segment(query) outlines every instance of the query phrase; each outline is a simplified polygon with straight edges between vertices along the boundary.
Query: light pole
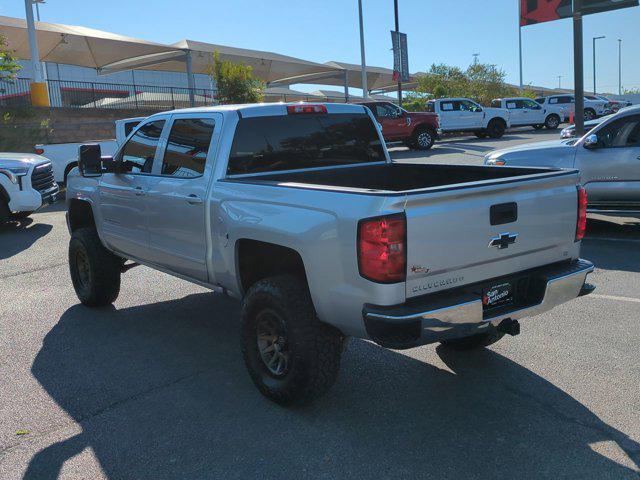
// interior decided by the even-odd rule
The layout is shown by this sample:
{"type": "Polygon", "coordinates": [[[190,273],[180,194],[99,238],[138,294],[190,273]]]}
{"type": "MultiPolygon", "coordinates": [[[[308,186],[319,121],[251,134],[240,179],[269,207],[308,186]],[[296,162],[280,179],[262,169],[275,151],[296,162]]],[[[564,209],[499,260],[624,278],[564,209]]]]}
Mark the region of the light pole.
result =
{"type": "MultiPolygon", "coordinates": [[[[398,4],[398,0],[394,0],[394,9],[395,25],[395,29],[396,33],[399,33],[399,25],[398,4]]],[[[402,105],[402,74],[398,78],[397,88],[398,102],[401,107],[402,105]]],[[[400,42],[398,37],[398,46],[400,49],[400,42]]]]}
{"type": "Polygon", "coordinates": [[[622,39],[618,39],[619,49],[619,56],[619,73],[619,85],[618,94],[622,96],[622,90],[621,71],[621,49],[622,39]]]}
{"type": "Polygon", "coordinates": [[[593,37],[593,88],[593,92],[595,96],[597,94],[596,85],[596,40],[607,38],[604,36],[599,36],[597,37],[593,37]]]}
{"type": "Polygon", "coordinates": [[[365,51],[364,38],[363,19],[362,4],[362,0],[358,0],[359,16],[360,39],[361,57],[361,79],[363,94],[363,98],[366,100],[368,97],[368,89],[366,68],[365,51]]]}
{"type": "Polygon", "coordinates": [[[558,89],[561,89],[561,81],[562,75],[559,75],[557,76],[558,80],[558,89]]]}

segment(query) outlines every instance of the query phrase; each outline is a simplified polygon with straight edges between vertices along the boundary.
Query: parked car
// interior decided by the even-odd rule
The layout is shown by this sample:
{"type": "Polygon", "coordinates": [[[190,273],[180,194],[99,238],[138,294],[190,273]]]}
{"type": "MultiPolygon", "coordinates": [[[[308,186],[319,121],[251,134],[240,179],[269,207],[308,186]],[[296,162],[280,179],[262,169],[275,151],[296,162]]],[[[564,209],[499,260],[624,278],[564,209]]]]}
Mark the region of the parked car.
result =
{"type": "Polygon", "coordinates": [[[44,156],[52,162],[55,181],[60,184],[65,184],[69,173],[78,163],[78,150],[79,146],[85,143],[96,143],[100,144],[103,154],[108,155],[113,155],[117,148],[144,117],[138,117],[119,120],[115,122],[116,139],[99,140],[71,143],[46,144],[39,144],[35,145],[34,150],[36,154],[44,156]]]}
{"type": "MultiPolygon", "coordinates": [[[[571,116],[575,114],[575,99],[574,95],[563,94],[536,98],[536,102],[545,107],[560,106],[565,108],[566,117],[564,121],[569,121],[571,116]]],[[[608,101],[599,99],[591,100],[585,97],[584,102],[584,116],[585,120],[591,120],[600,116],[610,113],[608,110],[608,101]]]]}
{"type": "Polygon", "coordinates": [[[99,145],[83,145],[79,168],[70,173],[67,219],[71,234],[69,256],[71,278],[80,302],[92,308],[112,303],[119,295],[121,274],[136,262],[242,299],[241,342],[246,367],[259,390],[270,399],[283,404],[309,401],[325,392],[335,381],[347,336],[366,338],[388,348],[408,348],[439,341],[454,349],[480,348],[519,331],[518,320],[547,310],[594,289],[584,282],[593,265],[578,257],[586,223],[584,191],[578,186],[578,171],[568,170],[392,163],[371,111],[358,104],[260,104],[187,109],[155,114],[143,121],[111,159],[102,158],[99,145]]]}
{"type": "Polygon", "coordinates": [[[46,158],[35,154],[15,153],[0,153],[0,224],[12,219],[22,219],[27,217],[41,206],[55,202],[59,189],[53,177],[51,162],[46,158]]]}
{"type": "Polygon", "coordinates": [[[511,125],[509,111],[501,108],[490,108],[484,107],[469,99],[463,98],[444,98],[428,101],[426,105],[427,112],[437,113],[439,117],[440,131],[447,133],[471,132],[480,138],[488,137],[500,138],[511,125]]]}
{"type": "Polygon", "coordinates": [[[383,101],[361,102],[361,104],[369,108],[378,122],[381,126],[383,135],[386,142],[390,143],[395,142],[402,142],[410,148],[420,150],[428,150],[433,146],[438,137],[439,126],[437,114],[425,112],[409,112],[396,105],[391,102],[383,101]]]}
{"type": "Polygon", "coordinates": [[[532,126],[537,129],[541,129],[544,127],[551,130],[557,129],[561,122],[565,118],[566,113],[564,108],[558,105],[550,105],[542,106],[532,99],[521,97],[493,99],[491,106],[497,108],[505,109],[509,111],[511,124],[512,127],[523,126],[532,126]]]}
{"type": "MultiPolygon", "coordinates": [[[[593,128],[608,119],[612,117],[613,113],[608,115],[584,122],[585,132],[589,132],[593,128]]],[[[561,138],[571,138],[575,137],[575,125],[572,124],[561,131],[561,138]]],[[[624,107],[617,111],[625,111],[630,108],[634,108],[634,106],[629,107],[624,107]]]]}
{"type": "Polygon", "coordinates": [[[592,129],[589,133],[580,139],[561,140],[529,144],[492,152],[485,157],[485,165],[567,168],[579,169],[581,173],[581,181],[588,193],[589,202],[587,211],[606,215],[640,217],[640,107],[631,107],[612,116],[592,129]]]}

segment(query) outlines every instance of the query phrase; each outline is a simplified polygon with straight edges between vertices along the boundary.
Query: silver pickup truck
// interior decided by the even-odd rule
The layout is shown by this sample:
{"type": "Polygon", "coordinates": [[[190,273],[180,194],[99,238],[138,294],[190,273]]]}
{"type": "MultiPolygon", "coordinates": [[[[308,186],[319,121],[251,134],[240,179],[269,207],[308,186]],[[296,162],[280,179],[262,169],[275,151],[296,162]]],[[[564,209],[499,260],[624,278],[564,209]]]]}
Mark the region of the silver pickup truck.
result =
{"type": "Polygon", "coordinates": [[[519,333],[518,319],[538,314],[594,289],[584,281],[594,265],[579,258],[580,241],[585,232],[586,198],[574,170],[392,163],[372,113],[363,106],[336,104],[275,104],[199,108],[159,113],[144,120],[111,158],[100,157],[99,145],[82,145],[79,169],[70,174],[67,194],[70,274],[78,297],[85,306],[102,306],[117,300],[122,273],[138,263],[242,299],[241,337],[244,359],[252,379],[264,396],[283,404],[309,401],[325,392],[336,379],[345,341],[350,336],[369,339],[387,348],[409,348],[437,341],[459,350],[490,345],[506,334],[519,333]]]}

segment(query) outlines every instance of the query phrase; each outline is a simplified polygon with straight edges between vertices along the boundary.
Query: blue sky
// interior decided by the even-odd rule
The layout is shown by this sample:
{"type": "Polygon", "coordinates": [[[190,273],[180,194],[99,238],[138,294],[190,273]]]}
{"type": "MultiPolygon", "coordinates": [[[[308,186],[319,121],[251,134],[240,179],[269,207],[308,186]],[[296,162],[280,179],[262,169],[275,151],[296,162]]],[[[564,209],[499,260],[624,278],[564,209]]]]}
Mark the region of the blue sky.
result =
{"type": "MultiPolygon", "coordinates": [[[[242,47],[272,51],[320,62],[335,60],[356,63],[360,61],[357,0],[264,1],[260,0],[134,0],[48,0],[41,8],[42,21],[81,25],[163,43],[172,43],[184,38],[242,47]]],[[[427,69],[431,63],[445,63],[465,67],[471,62],[473,53],[479,53],[481,61],[498,65],[506,71],[508,82],[518,83],[517,0],[400,0],[400,30],[408,34],[410,67],[413,72],[427,69]]],[[[617,93],[618,77],[617,38],[623,38],[623,86],[640,88],[640,7],[584,17],[585,86],[592,89],[592,36],[607,35],[606,39],[598,41],[598,90],[617,93]]],[[[563,87],[573,87],[572,40],[572,25],[569,19],[523,28],[524,81],[535,85],[557,86],[561,74],[563,87]]],[[[390,31],[393,26],[393,0],[363,0],[367,64],[392,67],[390,31]]],[[[24,0],[0,0],[0,15],[24,17],[24,0]]]]}

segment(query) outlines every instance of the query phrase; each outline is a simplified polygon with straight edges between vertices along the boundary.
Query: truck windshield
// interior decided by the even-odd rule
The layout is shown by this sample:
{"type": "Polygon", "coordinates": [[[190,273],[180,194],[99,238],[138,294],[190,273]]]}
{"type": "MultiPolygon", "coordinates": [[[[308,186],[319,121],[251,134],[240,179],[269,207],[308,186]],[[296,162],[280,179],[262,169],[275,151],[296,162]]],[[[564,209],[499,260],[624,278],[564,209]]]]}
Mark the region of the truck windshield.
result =
{"type": "Polygon", "coordinates": [[[386,157],[376,129],[370,117],[365,114],[298,114],[292,115],[243,118],[238,123],[229,159],[227,175],[256,173],[385,161],[386,157]]]}

